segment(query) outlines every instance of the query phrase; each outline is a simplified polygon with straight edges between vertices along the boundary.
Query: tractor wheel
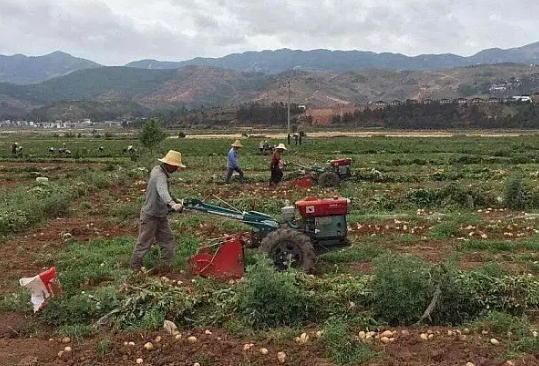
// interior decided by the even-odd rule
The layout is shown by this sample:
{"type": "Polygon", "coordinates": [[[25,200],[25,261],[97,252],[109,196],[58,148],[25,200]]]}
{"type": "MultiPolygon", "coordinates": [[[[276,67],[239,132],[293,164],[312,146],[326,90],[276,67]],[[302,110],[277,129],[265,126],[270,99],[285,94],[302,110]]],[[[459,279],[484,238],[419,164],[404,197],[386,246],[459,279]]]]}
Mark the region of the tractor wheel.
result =
{"type": "Polygon", "coordinates": [[[299,231],[292,229],[279,229],[268,234],[262,241],[260,247],[260,251],[266,253],[274,263],[278,270],[283,270],[290,267],[301,268],[308,272],[314,270],[315,255],[312,243],[308,237],[299,231]]]}
{"type": "Polygon", "coordinates": [[[252,231],[250,240],[248,241],[246,247],[249,248],[256,248],[260,247],[262,240],[266,237],[267,233],[268,232],[264,232],[258,231],[259,232],[252,231]]]}
{"type": "Polygon", "coordinates": [[[338,186],[340,182],[340,178],[339,177],[336,173],[332,172],[324,172],[319,176],[318,181],[319,186],[326,188],[334,187],[338,186]]]}

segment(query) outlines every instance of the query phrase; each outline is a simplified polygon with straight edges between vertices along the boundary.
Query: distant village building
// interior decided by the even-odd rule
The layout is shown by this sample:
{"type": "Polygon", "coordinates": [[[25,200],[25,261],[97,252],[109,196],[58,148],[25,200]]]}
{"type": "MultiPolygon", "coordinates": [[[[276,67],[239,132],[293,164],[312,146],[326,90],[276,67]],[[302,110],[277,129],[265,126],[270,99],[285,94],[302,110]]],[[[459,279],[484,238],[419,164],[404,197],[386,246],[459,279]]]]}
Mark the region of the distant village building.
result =
{"type": "Polygon", "coordinates": [[[483,99],[478,97],[474,97],[476,98],[471,99],[470,103],[473,104],[478,104],[483,103],[483,99]]]}
{"type": "Polygon", "coordinates": [[[502,100],[500,98],[494,97],[490,97],[488,100],[489,103],[500,103],[502,100]]]}
{"type": "Polygon", "coordinates": [[[520,102],[532,102],[532,98],[529,96],[513,96],[512,99],[513,101],[520,102]]]}
{"type": "Polygon", "coordinates": [[[466,98],[457,98],[453,100],[453,102],[459,104],[459,105],[466,104],[468,103],[466,102],[468,102],[466,98]]]}
{"type": "Polygon", "coordinates": [[[389,105],[392,106],[397,106],[401,104],[401,101],[399,100],[393,100],[389,102],[389,105]]]}
{"type": "Polygon", "coordinates": [[[453,102],[450,99],[444,98],[439,100],[440,104],[450,104],[453,102]]]}
{"type": "Polygon", "coordinates": [[[507,89],[507,87],[506,86],[502,86],[494,84],[489,88],[489,92],[492,93],[502,93],[506,91],[507,89]]]}
{"type": "Polygon", "coordinates": [[[423,104],[430,104],[434,101],[430,98],[424,98],[422,101],[423,104]]]}
{"type": "Polygon", "coordinates": [[[387,107],[388,103],[382,100],[381,100],[374,102],[375,107],[382,108],[387,107]]]}
{"type": "Polygon", "coordinates": [[[309,107],[304,113],[304,115],[311,118],[313,125],[329,125],[332,121],[335,116],[339,116],[342,118],[346,114],[353,114],[358,110],[356,106],[350,105],[337,105],[339,106],[315,107],[309,107]]]}

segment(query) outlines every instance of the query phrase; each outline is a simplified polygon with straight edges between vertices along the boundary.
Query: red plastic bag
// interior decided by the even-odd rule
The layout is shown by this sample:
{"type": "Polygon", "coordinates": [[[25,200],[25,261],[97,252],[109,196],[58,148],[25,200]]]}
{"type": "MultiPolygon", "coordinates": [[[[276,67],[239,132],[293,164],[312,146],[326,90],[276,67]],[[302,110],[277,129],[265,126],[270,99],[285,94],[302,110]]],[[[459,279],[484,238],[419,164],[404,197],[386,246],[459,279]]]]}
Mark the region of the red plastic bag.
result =
{"type": "Polygon", "coordinates": [[[31,301],[33,305],[34,313],[44,308],[48,299],[52,296],[57,296],[61,295],[61,287],[57,278],[56,267],[52,267],[47,270],[33,277],[26,277],[19,280],[21,286],[25,287],[31,292],[31,301]]]}

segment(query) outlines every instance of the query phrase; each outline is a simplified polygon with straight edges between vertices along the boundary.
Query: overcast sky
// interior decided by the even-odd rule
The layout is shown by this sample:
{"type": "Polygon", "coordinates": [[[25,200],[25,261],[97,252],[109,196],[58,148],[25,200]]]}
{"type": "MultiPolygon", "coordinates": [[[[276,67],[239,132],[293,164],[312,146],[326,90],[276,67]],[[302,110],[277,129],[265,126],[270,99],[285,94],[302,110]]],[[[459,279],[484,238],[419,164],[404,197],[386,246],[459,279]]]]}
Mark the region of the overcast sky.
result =
{"type": "Polygon", "coordinates": [[[144,58],[177,61],[198,57],[220,57],[230,53],[285,48],[297,49],[366,50],[376,52],[392,52],[413,55],[424,53],[454,53],[467,56],[486,48],[512,48],[539,41],[539,0],[145,0],[0,0],[0,54],[9,55],[13,54],[40,55],[60,50],[107,65],[117,65],[144,58]]]}

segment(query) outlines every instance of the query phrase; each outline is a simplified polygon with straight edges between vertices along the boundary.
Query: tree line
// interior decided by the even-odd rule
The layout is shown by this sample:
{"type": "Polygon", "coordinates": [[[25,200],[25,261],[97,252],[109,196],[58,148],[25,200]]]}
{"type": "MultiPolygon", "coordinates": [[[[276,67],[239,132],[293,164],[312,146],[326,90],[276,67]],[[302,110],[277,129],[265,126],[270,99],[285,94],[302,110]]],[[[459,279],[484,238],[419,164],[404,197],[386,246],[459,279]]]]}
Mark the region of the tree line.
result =
{"type": "Polygon", "coordinates": [[[539,128],[539,105],[531,103],[512,103],[508,104],[496,103],[463,105],[449,104],[442,104],[435,102],[428,104],[416,104],[410,103],[378,109],[372,109],[368,108],[347,114],[334,116],[331,125],[354,127],[379,127],[399,129],[457,129],[464,128],[487,129],[510,128],[521,128],[528,129],[539,128]]]}

